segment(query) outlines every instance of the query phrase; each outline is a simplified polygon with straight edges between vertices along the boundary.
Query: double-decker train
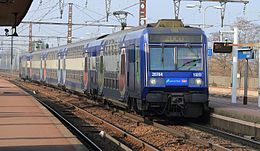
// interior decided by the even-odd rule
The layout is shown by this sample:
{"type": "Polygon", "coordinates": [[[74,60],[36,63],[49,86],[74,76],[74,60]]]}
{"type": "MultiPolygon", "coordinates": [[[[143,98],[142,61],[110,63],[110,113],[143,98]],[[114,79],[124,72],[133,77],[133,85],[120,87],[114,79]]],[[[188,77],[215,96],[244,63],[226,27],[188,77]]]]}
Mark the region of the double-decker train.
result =
{"type": "Polygon", "coordinates": [[[20,58],[20,78],[41,82],[65,88],[74,91],[89,94],[102,99],[116,105],[149,114],[188,117],[200,117],[208,107],[208,84],[207,61],[207,39],[204,32],[200,29],[186,26],[179,20],[162,19],[155,23],[133,28],[104,36],[54,48],[34,52],[25,54],[20,58]]]}

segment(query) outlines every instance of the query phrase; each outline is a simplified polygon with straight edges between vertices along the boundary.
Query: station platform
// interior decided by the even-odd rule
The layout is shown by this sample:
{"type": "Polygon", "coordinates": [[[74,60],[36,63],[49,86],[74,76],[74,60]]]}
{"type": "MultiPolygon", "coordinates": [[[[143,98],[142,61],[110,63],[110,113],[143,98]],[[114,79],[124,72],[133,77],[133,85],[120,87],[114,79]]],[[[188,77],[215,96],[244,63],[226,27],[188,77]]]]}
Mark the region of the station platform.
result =
{"type": "MultiPolygon", "coordinates": [[[[238,96],[236,104],[232,103],[231,102],[231,92],[228,96],[228,94],[224,94],[220,92],[215,92],[211,91],[209,101],[209,105],[211,109],[210,124],[215,127],[222,129],[239,134],[246,136],[251,136],[249,137],[260,139],[260,109],[258,106],[257,101],[257,97],[252,95],[248,100],[247,106],[243,104],[243,98],[240,96],[238,96]]],[[[222,90],[226,92],[229,90],[222,90]]]]}
{"type": "Polygon", "coordinates": [[[31,96],[10,82],[0,78],[0,151],[16,151],[20,150],[33,151],[53,151],[51,150],[60,151],[83,151],[87,150],[83,144],[54,116],[44,107],[36,100],[31,96]]]}
{"type": "Polygon", "coordinates": [[[260,123],[260,109],[257,104],[257,102],[248,102],[248,104],[244,106],[242,100],[238,100],[236,104],[231,103],[231,98],[221,97],[210,97],[210,105],[209,105],[212,110],[212,113],[234,118],[242,120],[249,122],[258,123],[260,123]]]}
{"type": "Polygon", "coordinates": [[[258,107],[257,100],[257,91],[249,91],[249,95],[247,105],[243,105],[243,97],[242,93],[238,92],[241,90],[238,90],[237,104],[231,103],[231,88],[210,88],[210,95],[209,102],[210,102],[209,106],[213,109],[213,113],[219,114],[225,116],[232,117],[237,119],[244,120],[249,122],[260,123],[260,108],[258,107]]]}

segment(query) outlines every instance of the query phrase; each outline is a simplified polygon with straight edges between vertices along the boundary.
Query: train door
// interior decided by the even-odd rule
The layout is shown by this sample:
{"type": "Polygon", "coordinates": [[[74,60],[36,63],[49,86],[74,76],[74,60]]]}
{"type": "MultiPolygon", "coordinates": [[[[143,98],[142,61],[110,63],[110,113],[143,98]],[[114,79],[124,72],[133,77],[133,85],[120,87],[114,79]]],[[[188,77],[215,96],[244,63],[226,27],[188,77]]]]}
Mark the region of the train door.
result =
{"type": "Polygon", "coordinates": [[[30,59],[28,59],[26,63],[27,73],[27,79],[30,79],[31,77],[32,71],[31,70],[31,66],[32,64],[30,59]]]}
{"type": "Polygon", "coordinates": [[[96,89],[97,91],[97,76],[98,60],[99,58],[95,56],[91,57],[89,57],[89,82],[88,84],[89,88],[91,94],[95,94],[97,93],[96,89]]]}
{"type": "Polygon", "coordinates": [[[135,45],[131,45],[127,47],[127,53],[128,57],[127,61],[128,65],[127,76],[127,86],[130,93],[132,92],[132,94],[135,90],[135,82],[136,84],[135,80],[136,82],[135,77],[135,45]]]}
{"type": "Polygon", "coordinates": [[[62,85],[65,85],[66,79],[66,57],[65,52],[62,60],[62,67],[61,72],[62,82],[61,80],[62,85]]]}
{"type": "Polygon", "coordinates": [[[43,80],[45,83],[47,74],[46,64],[47,54],[44,58],[43,65],[43,80]]]}
{"type": "Polygon", "coordinates": [[[84,71],[84,89],[85,91],[88,90],[88,56],[86,52],[85,57],[84,71]]]}
{"type": "Polygon", "coordinates": [[[140,72],[140,48],[139,46],[135,46],[135,91],[138,92],[140,91],[141,84],[140,83],[140,75],[141,77],[140,72]]]}
{"type": "Polygon", "coordinates": [[[100,59],[97,55],[95,58],[95,69],[93,73],[94,73],[94,77],[93,75],[94,79],[94,85],[93,89],[94,91],[93,90],[94,94],[96,94],[98,93],[98,80],[99,74],[98,76],[99,72],[99,62],[100,64],[99,59],[100,59]]]}
{"type": "Polygon", "coordinates": [[[57,75],[58,81],[58,85],[61,84],[61,79],[62,81],[61,76],[62,76],[61,73],[61,56],[59,52],[58,57],[58,64],[57,75]]]}
{"type": "Polygon", "coordinates": [[[121,50],[120,61],[120,65],[119,80],[119,90],[121,94],[122,98],[124,96],[125,92],[126,76],[126,59],[125,48],[122,48],[121,50]]]}
{"type": "Polygon", "coordinates": [[[88,87],[89,93],[90,91],[90,90],[93,84],[93,78],[92,74],[93,70],[93,66],[92,63],[93,65],[92,60],[93,58],[92,57],[88,57],[88,77],[89,75],[88,87]]]}
{"type": "Polygon", "coordinates": [[[24,63],[25,72],[24,72],[26,80],[27,79],[29,79],[29,63],[27,59],[28,58],[25,58],[24,63]]]}
{"type": "Polygon", "coordinates": [[[26,78],[27,74],[27,68],[26,64],[27,64],[25,59],[24,61],[24,57],[22,61],[23,67],[23,74],[22,72],[23,78],[26,78]]]}
{"type": "Polygon", "coordinates": [[[102,95],[104,84],[104,62],[103,55],[103,51],[101,51],[100,54],[99,58],[99,62],[98,77],[98,82],[99,90],[98,94],[101,95],[102,95]]]}
{"type": "Polygon", "coordinates": [[[40,59],[40,81],[43,81],[43,56],[41,56],[40,59]]]}

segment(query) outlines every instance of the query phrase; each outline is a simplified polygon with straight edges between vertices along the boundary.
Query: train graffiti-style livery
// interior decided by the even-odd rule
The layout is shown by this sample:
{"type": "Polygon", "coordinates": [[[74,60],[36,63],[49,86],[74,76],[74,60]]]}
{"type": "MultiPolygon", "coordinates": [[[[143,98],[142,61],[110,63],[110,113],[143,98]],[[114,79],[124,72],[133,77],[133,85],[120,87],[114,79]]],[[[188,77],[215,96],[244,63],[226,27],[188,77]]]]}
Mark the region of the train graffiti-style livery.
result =
{"type": "Polygon", "coordinates": [[[207,62],[207,39],[202,29],[185,26],[180,20],[170,20],[164,19],[155,23],[126,30],[96,38],[87,40],[72,44],[55,48],[48,49],[26,54],[20,58],[20,76],[25,79],[41,82],[65,88],[71,90],[92,95],[119,106],[128,108],[143,113],[159,115],[190,117],[200,117],[208,107],[208,85],[207,62]]]}

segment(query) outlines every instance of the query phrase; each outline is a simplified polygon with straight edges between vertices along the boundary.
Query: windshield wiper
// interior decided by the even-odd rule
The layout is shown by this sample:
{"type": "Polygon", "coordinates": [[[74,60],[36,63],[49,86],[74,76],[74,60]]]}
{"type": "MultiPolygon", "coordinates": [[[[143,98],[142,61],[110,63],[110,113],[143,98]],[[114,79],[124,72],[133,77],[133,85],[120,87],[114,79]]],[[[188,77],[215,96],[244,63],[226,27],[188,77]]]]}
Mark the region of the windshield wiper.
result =
{"type": "Polygon", "coordinates": [[[202,59],[195,59],[193,60],[192,60],[183,64],[183,65],[178,68],[179,69],[186,66],[187,65],[191,63],[197,62],[198,61],[202,59]]]}

